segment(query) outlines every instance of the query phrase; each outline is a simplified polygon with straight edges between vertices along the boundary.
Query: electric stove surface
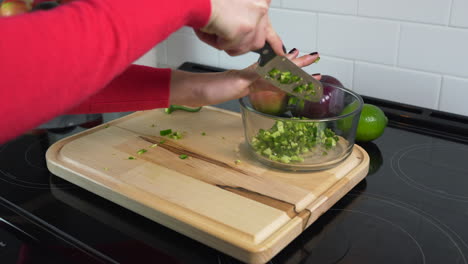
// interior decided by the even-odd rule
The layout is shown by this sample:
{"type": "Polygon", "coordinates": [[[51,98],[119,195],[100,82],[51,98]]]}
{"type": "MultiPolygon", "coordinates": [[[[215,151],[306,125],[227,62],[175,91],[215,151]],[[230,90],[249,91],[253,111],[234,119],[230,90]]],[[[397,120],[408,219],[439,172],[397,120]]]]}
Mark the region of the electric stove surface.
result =
{"type": "MultiPolygon", "coordinates": [[[[382,137],[370,143],[360,144],[369,154],[371,161],[369,175],[268,263],[294,264],[365,263],[458,264],[468,263],[468,160],[468,143],[460,134],[446,138],[446,126],[428,130],[423,123],[418,130],[418,121],[409,124],[405,130],[397,114],[394,119],[389,111],[390,124],[382,137]]],[[[0,263],[169,263],[206,263],[241,263],[234,259],[63,180],[52,174],[46,169],[45,154],[48,147],[60,139],[83,130],[77,128],[63,135],[49,129],[35,135],[25,135],[0,146],[0,263]]],[[[462,117],[449,116],[449,122],[459,121],[461,129],[468,129],[468,122],[462,117]]],[[[237,102],[231,102],[219,106],[232,110],[238,110],[237,102]]],[[[384,110],[389,107],[389,102],[385,101],[381,104],[384,110]]],[[[378,101],[368,98],[375,105],[378,101]]]]}

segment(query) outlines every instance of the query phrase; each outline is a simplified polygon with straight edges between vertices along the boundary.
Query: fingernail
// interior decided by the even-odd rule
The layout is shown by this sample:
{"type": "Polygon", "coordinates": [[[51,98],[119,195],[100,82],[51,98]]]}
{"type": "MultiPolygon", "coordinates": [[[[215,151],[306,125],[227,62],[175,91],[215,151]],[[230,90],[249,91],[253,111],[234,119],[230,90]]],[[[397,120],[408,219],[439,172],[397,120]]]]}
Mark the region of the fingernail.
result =
{"type": "Polygon", "coordinates": [[[294,48],[287,53],[290,54],[294,53],[294,52],[298,49],[294,48]]]}
{"type": "Polygon", "coordinates": [[[317,52],[313,52],[308,55],[314,56],[312,55],[317,55],[319,53],[317,52]]]}
{"type": "Polygon", "coordinates": [[[316,73],[312,74],[312,76],[318,76],[322,74],[320,73],[316,73]]]}

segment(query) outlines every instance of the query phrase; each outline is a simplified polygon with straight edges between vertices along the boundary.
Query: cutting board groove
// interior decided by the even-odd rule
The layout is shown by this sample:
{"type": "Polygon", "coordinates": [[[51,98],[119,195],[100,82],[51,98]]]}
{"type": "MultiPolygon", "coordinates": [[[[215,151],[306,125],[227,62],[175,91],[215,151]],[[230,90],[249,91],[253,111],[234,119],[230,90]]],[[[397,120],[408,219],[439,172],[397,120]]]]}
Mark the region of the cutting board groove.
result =
{"type": "Polygon", "coordinates": [[[211,107],[205,107],[198,113],[176,112],[169,115],[162,110],[155,110],[138,112],[62,140],[51,146],[46,155],[49,170],[58,176],[198,241],[248,263],[265,263],[274,256],[366,176],[369,164],[369,157],[363,149],[356,145],[351,155],[335,168],[311,173],[292,173],[271,169],[261,164],[250,155],[244,140],[240,114],[211,107]],[[170,129],[184,133],[183,139],[175,140],[159,135],[159,130],[170,129]],[[188,159],[179,159],[180,154],[189,155],[188,159]],[[139,149],[146,149],[147,153],[137,154],[139,149]],[[240,159],[240,165],[233,162],[240,159]]]}

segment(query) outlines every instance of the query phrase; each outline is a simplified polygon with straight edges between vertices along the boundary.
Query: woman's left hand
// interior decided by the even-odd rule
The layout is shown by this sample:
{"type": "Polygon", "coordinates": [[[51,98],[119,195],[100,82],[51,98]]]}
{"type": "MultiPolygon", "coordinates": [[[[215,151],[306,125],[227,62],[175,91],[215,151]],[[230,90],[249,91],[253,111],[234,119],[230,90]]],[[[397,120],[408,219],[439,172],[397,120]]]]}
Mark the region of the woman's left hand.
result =
{"type": "MultiPolygon", "coordinates": [[[[170,104],[184,105],[195,107],[207,105],[212,105],[240,98],[249,94],[267,90],[281,92],[279,89],[262,79],[255,71],[256,63],[242,70],[230,70],[218,73],[193,73],[182,71],[174,70],[171,79],[171,85],[170,104]]],[[[299,50],[294,50],[295,51],[285,55],[291,60],[300,67],[304,67],[310,65],[319,58],[319,54],[299,56],[299,50]]],[[[320,75],[314,77],[320,80],[320,75]]]]}

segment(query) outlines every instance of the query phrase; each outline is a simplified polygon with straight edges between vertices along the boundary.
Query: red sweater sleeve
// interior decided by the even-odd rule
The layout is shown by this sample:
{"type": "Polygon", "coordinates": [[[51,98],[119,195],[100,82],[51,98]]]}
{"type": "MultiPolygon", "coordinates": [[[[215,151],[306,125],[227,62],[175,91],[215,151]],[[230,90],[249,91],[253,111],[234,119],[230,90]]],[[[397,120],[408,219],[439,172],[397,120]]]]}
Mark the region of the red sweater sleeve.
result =
{"type": "Polygon", "coordinates": [[[111,112],[122,112],[160,108],[168,106],[170,92],[169,91],[170,85],[171,69],[161,69],[137,65],[132,65],[123,73],[110,82],[107,86],[94,95],[90,97],[79,105],[66,113],[69,114],[100,113],[111,112]]]}
{"type": "MultiPolygon", "coordinates": [[[[121,108],[112,109],[103,106],[120,102],[125,103],[121,96],[130,96],[129,87],[137,94],[140,88],[139,84],[143,83],[142,94],[146,98],[152,98],[156,100],[167,100],[168,92],[162,92],[159,99],[148,83],[162,80],[162,86],[168,87],[168,70],[138,69],[129,65],[176,30],[185,25],[197,28],[204,26],[208,21],[210,14],[210,0],[141,0],[136,3],[123,0],[77,0],[48,11],[38,11],[17,16],[0,18],[0,108],[0,144],[58,115],[71,111],[98,111],[104,109],[108,111],[118,111],[131,108],[128,104],[121,108]],[[132,88],[130,82],[139,78],[145,78],[140,82],[134,82],[132,88]]],[[[143,110],[148,104],[141,102],[140,106],[143,110]]],[[[154,101],[154,107],[158,106],[162,101],[154,101]]]]}

